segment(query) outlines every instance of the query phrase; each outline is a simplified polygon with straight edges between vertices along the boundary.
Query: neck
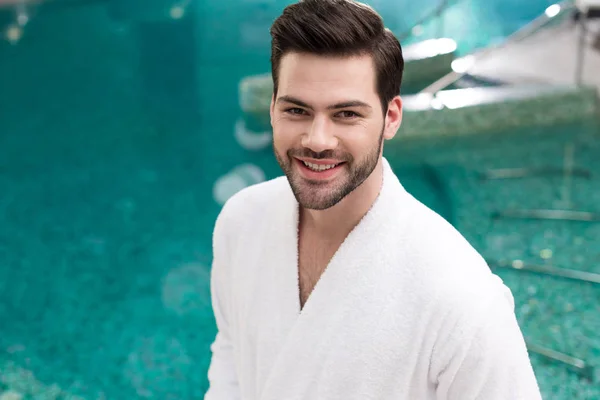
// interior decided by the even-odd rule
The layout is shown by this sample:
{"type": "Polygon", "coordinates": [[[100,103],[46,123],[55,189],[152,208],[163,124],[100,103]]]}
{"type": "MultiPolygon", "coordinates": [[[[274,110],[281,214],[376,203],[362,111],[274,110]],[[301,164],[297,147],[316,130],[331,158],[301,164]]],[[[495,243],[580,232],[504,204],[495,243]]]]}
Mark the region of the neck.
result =
{"type": "Polygon", "coordinates": [[[379,195],[383,180],[383,166],[381,158],[371,174],[363,183],[336,205],[325,210],[315,210],[300,208],[300,221],[301,225],[308,227],[319,236],[334,238],[345,237],[360,221],[369,210],[379,195]]]}

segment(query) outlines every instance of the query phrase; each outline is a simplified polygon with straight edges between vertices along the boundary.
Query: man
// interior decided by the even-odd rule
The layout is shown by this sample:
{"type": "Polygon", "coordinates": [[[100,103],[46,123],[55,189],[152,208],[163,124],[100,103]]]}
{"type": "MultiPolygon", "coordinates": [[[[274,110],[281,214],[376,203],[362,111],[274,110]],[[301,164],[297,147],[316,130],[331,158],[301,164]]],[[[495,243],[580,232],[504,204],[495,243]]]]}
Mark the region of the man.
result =
{"type": "Polygon", "coordinates": [[[383,140],[393,138],[402,120],[402,103],[399,92],[403,68],[401,46],[372,8],[347,0],[307,0],[288,6],[272,26],[272,68],[274,87],[271,110],[275,156],[286,176],[244,189],[226,203],[215,225],[212,279],[212,301],[218,327],[208,376],[211,385],[205,399],[284,400],[449,399],[453,400],[540,399],[540,393],[514,312],[512,295],[479,255],[452,226],[405,191],[382,154],[383,140]]]}

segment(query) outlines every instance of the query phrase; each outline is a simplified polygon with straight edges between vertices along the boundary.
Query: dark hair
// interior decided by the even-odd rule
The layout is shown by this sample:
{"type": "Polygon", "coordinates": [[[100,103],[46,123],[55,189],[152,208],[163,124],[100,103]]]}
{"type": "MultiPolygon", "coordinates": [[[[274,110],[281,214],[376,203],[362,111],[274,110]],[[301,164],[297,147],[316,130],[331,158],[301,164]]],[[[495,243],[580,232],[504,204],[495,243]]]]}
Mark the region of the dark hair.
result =
{"type": "Polygon", "coordinates": [[[271,50],[271,65],[275,97],[278,89],[279,66],[282,57],[289,52],[308,53],[326,56],[346,56],[371,55],[374,61],[376,72],[376,86],[384,113],[387,112],[388,104],[400,91],[404,62],[400,43],[390,30],[386,28],[380,15],[367,5],[350,0],[302,0],[297,3],[287,6],[280,17],[275,20],[270,30],[272,39],[271,50]]]}

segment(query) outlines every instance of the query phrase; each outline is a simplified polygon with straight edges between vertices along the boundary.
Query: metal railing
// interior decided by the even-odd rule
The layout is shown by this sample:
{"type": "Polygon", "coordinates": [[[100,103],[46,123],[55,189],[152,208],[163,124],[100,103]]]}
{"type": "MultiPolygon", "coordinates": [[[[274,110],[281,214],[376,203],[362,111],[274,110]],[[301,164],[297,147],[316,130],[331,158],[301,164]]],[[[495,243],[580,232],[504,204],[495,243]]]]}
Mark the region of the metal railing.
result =
{"type": "Polygon", "coordinates": [[[567,0],[554,5],[539,16],[509,36],[499,43],[474,52],[462,58],[464,62],[462,68],[458,71],[452,71],[421,91],[423,93],[435,94],[456,82],[470,71],[474,66],[476,62],[500,49],[529,37],[537,32],[559,17],[574,10],[575,6],[572,0],[567,0]]]}

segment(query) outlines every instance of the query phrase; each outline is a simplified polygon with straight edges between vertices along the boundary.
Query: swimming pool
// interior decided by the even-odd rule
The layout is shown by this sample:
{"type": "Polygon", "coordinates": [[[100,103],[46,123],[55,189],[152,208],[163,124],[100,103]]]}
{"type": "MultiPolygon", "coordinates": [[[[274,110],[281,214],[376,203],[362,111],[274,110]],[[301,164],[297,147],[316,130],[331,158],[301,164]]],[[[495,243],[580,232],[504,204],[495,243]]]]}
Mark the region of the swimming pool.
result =
{"type": "MultiPolygon", "coordinates": [[[[223,199],[239,188],[281,174],[268,146],[252,145],[261,139],[244,131],[236,95],[241,77],[268,71],[268,47],[264,30],[286,1],[241,1],[235,10],[218,1],[205,2],[178,20],[161,17],[172,12],[169,2],[154,0],[146,13],[139,13],[139,1],[127,0],[114,9],[94,0],[75,7],[58,7],[34,14],[17,45],[0,44],[0,210],[0,362],[0,391],[9,388],[32,397],[78,395],[87,399],[149,398],[172,399],[200,398],[205,391],[210,342],[215,332],[209,296],[212,227],[223,199]]],[[[566,143],[575,143],[575,160],[598,174],[598,127],[592,122],[548,129],[532,128],[503,135],[420,146],[395,155],[393,163],[411,191],[451,220],[486,256],[538,261],[541,250],[551,249],[559,263],[598,271],[597,225],[529,225],[522,221],[490,220],[489,210],[511,203],[534,208],[561,200],[560,178],[480,183],[475,175],[480,169],[560,162],[566,143]],[[557,138],[528,152],[529,136],[539,143],[540,136],[557,138]],[[559,250],[572,243],[574,254],[559,250]]],[[[599,340],[588,332],[598,332],[598,288],[500,270],[501,275],[515,291],[520,321],[528,335],[566,352],[598,359],[599,340]]],[[[488,26],[502,26],[503,32],[535,15],[548,4],[540,1],[533,10],[503,8],[506,3],[468,2],[473,20],[486,38],[497,37],[499,31],[484,31],[488,26]]],[[[592,398],[597,390],[563,368],[534,359],[544,391],[558,399],[592,398]]],[[[570,195],[573,206],[591,209],[600,204],[596,181],[573,180],[570,195]]],[[[422,15],[411,2],[400,16],[398,2],[373,1],[399,30],[422,15]]]]}

